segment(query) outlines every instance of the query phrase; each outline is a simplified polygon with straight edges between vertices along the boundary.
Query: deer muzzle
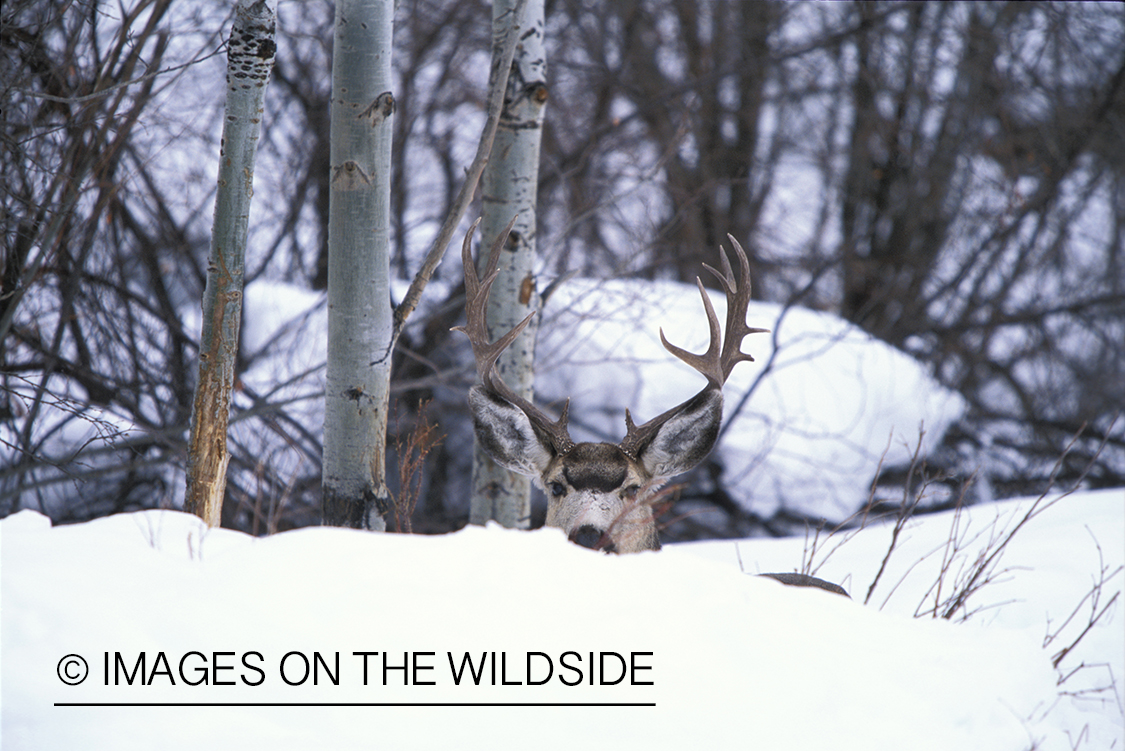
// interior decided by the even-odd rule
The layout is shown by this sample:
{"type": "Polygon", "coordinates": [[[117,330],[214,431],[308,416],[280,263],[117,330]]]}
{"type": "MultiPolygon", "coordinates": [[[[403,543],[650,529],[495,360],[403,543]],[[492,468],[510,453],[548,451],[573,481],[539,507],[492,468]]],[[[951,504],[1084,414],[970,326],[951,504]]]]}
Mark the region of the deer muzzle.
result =
{"type": "Polygon", "coordinates": [[[573,542],[584,547],[609,553],[616,553],[616,546],[611,537],[602,530],[592,525],[582,525],[570,533],[568,537],[573,542]]]}

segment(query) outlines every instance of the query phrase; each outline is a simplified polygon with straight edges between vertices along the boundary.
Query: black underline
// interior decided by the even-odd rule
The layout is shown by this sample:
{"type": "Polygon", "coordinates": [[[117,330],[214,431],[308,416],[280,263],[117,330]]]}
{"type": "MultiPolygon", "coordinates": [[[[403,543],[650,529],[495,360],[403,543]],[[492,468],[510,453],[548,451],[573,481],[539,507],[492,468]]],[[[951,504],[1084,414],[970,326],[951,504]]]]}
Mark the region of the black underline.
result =
{"type": "Polygon", "coordinates": [[[656,702],[57,702],[52,706],[59,707],[656,707],[656,702]]]}

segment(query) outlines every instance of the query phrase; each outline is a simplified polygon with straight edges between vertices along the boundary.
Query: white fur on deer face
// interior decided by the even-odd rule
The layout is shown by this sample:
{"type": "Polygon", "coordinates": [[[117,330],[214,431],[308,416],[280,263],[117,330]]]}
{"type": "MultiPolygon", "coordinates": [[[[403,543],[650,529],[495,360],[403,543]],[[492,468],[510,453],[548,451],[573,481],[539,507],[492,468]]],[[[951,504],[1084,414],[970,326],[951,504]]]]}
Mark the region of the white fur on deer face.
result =
{"type": "Polygon", "coordinates": [[[561,451],[535,428],[523,410],[477,385],[468,394],[478,441],[502,467],[532,477],[548,496],[547,525],[563,529],[571,540],[583,546],[618,553],[660,549],[652,505],[653,495],[668,478],[691,469],[706,457],[715,443],[722,414],[722,397],[719,389],[707,389],[675,410],[645,442],[635,447],[635,457],[618,445],[603,443],[576,443],[561,451]]]}
{"type": "Polygon", "coordinates": [[[548,497],[547,525],[563,529],[571,540],[583,546],[613,552],[630,552],[659,549],[650,497],[655,488],[643,468],[615,445],[603,443],[583,443],[577,445],[569,452],[552,460],[539,480],[548,497]]]}

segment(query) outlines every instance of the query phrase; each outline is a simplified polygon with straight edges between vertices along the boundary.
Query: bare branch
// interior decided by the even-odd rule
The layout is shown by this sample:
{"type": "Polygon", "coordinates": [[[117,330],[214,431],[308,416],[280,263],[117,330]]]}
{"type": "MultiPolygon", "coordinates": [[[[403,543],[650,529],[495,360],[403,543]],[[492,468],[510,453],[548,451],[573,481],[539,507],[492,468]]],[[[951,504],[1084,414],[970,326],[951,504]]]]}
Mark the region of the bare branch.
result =
{"type": "Polygon", "coordinates": [[[509,29],[493,61],[490,76],[487,118],[477,149],[476,156],[467,171],[465,179],[422,265],[394,314],[394,331],[392,335],[392,346],[399,338],[407,320],[416,307],[423,291],[443,257],[457,227],[471,202],[489,157],[503,108],[504,97],[520,30],[517,24],[527,0],[518,0],[509,29]]]}

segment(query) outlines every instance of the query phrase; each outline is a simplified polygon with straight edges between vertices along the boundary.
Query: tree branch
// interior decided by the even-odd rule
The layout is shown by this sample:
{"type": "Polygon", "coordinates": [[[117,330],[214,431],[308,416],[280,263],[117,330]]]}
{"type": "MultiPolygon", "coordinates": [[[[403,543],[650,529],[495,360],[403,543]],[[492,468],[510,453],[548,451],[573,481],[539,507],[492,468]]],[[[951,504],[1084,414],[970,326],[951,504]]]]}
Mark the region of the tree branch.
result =
{"type": "Polygon", "coordinates": [[[494,56],[490,76],[487,118],[474,160],[467,171],[466,178],[449,212],[422,265],[402,301],[394,312],[394,328],[392,336],[392,350],[400,335],[409,316],[416,308],[423,291],[443,257],[454,232],[468,208],[489,158],[503,108],[508,79],[519,37],[518,19],[521,17],[526,0],[519,0],[512,14],[512,21],[502,45],[494,56]]]}

